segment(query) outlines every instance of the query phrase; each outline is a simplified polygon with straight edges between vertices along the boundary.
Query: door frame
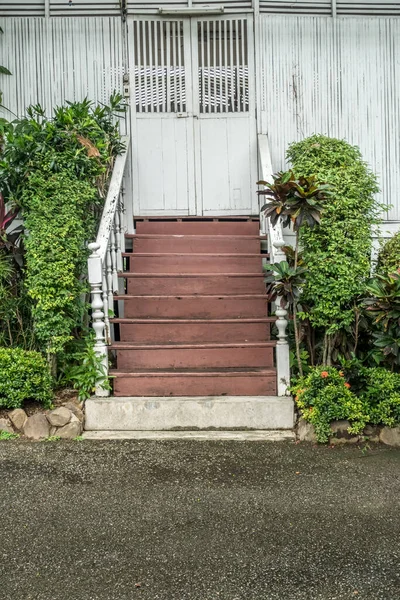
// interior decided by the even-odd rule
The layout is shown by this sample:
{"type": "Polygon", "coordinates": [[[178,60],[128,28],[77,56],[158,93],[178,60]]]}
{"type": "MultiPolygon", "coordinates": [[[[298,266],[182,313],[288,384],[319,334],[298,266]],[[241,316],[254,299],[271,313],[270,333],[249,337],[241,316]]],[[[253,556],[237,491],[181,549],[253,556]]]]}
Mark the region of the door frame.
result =
{"type": "MultiPolygon", "coordinates": [[[[126,21],[127,33],[126,42],[127,62],[129,70],[130,105],[131,155],[132,199],[134,216],[216,216],[243,215],[243,210],[232,209],[222,215],[220,210],[203,212],[200,120],[215,118],[215,113],[200,113],[200,105],[198,70],[199,61],[197,37],[198,33],[197,27],[200,21],[239,19],[247,19],[247,51],[249,75],[249,109],[247,113],[249,121],[251,141],[250,158],[251,178],[257,180],[258,167],[257,134],[256,77],[255,21],[253,12],[214,14],[206,13],[191,15],[183,13],[177,13],[172,15],[136,14],[128,17],[126,21]],[[188,138],[188,156],[192,155],[193,159],[188,161],[189,182],[187,211],[177,210],[149,210],[144,213],[140,210],[139,193],[139,181],[135,174],[139,172],[137,154],[133,151],[138,129],[137,125],[138,119],[154,118],[154,112],[137,113],[134,101],[134,69],[134,38],[133,23],[141,21],[157,21],[161,22],[182,21],[183,27],[184,54],[187,59],[185,66],[191,85],[186,86],[186,113],[181,118],[189,119],[188,128],[191,132],[188,138]]],[[[251,197],[251,214],[258,214],[258,200],[255,192],[251,197]]],[[[175,119],[180,118],[177,113],[158,113],[164,119],[175,119]]],[[[243,113],[224,113],[225,117],[230,119],[243,118],[243,113]]]]}

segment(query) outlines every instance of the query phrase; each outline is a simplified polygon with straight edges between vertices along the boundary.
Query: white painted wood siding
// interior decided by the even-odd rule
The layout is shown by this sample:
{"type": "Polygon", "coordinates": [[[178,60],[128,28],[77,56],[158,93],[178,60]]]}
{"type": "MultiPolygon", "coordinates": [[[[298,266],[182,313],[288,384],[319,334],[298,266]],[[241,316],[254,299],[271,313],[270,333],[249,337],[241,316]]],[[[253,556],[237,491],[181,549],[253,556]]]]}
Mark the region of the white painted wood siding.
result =
{"type": "Polygon", "coordinates": [[[122,32],[119,18],[32,19],[26,18],[8,18],[0,20],[4,35],[0,35],[0,50],[1,62],[11,70],[12,76],[2,76],[1,83],[4,104],[19,116],[24,114],[26,106],[38,102],[47,109],[68,100],[81,100],[85,97],[95,101],[106,102],[113,91],[122,89],[123,62],[122,55],[122,32]]]}
{"type": "Polygon", "coordinates": [[[390,220],[400,220],[400,201],[396,192],[400,185],[400,19],[386,18],[339,18],[279,16],[263,16],[260,23],[260,53],[259,100],[261,111],[259,127],[262,133],[268,133],[271,147],[273,168],[277,170],[285,166],[285,152],[291,142],[315,133],[320,133],[345,139],[359,146],[365,159],[378,175],[382,192],[379,198],[388,205],[394,205],[386,217],[390,220]]]}

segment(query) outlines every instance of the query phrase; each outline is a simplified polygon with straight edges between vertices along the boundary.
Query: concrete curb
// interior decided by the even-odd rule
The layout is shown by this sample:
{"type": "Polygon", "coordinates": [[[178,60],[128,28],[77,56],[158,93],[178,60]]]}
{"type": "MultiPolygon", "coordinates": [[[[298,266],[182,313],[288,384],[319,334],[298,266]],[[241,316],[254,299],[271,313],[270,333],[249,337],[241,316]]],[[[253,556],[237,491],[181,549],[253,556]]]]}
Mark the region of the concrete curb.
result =
{"type": "Polygon", "coordinates": [[[253,431],[86,431],[83,435],[84,440],[182,440],[215,441],[269,441],[273,442],[288,441],[295,441],[295,435],[293,431],[271,430],[255,430],[253,431]]]}

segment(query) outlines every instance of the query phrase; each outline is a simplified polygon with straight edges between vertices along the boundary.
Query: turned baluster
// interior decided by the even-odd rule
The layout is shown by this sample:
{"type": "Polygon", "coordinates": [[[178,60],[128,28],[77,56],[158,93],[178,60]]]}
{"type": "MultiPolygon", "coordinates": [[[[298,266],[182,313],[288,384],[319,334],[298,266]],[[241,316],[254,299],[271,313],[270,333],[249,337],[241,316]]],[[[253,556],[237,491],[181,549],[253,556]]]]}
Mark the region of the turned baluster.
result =
{"type": "Polygon", "coordinates": [[[88,245],[91,252],[88,261],[88,278],[91,290],[92,324],[95,334],[95,339],[94,350],[101,358],[102,370],[99,374],[95,390],[96,396],[100,396],[105,397],[109,395],[109,391],[104,388],[104,384],[108,377],[108,360],[107,347],[105,341],[105,315],[103,310],[102,287],[103,282],[102,271],[102,263],[100,255],[97,253],[100,247],[96,242],[88,245]]]}

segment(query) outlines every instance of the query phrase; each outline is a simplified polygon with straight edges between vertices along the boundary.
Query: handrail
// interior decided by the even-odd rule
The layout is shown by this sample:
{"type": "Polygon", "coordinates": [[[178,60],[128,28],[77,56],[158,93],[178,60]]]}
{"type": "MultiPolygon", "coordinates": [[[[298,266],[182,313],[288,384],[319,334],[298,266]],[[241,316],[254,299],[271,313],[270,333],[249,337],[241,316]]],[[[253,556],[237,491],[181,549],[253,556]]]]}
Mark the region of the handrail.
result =
{"type": "MultiPolygon", "coordinates": [[[[280,262],[286,259],[285,255],[281,248],[285,245],[283,235],[283,230],[280,218],[275,226],[272,225],[270,219],[266,218],[264,214],[261,210],[263,196],[259,196],[260,200],[259,210],[260,212],[260,230],[263,235],[268,234],[268,238],[270,261],[272,263],[280,262]]],[[[258,134],[259,163],[259,170],[262,180],[272,184],[273,181],[273,172],[271,156],[268,139],[268,136],[264,134],[258,134]]]]}
{"type": "Polygon", "coordinates": [[[123,216],[124,211],[122,185],[129,148],[129,136],[124,136],[121,140],[126,149],[115,161],[98,231],[96,241],[87,245],[91,253],[88,259],[88,280],[91,288],[92,308],[92,326],[95,332],[95,340],[94,349],[101,359],[102,369],[96,387],[96,396],[108,396],[109,392],[104,383],[108,376],[108,357],[107,346],[111,344],[112,334],[110,316],[114,308],[114,294],[118,294],[120,290],[120,281],[118,274],[123,271],[123,253],[125,249],[125,242],[123,216]]]}
{"type": "MultiPolygon", "coordinates": [[[[275,308],[275,313],[277,317],[276,325],[278,330],[278,336],[276,350],[277,390],[278,396],[284,396],[289,394],[290,378],[290,359],[289,348],[286,331],[288,323],[287,318],[287,310],[278,303],[275,308]]],[[[274,227],[261,209],[263,195],[259,195],[260,203],[259,209],[260,215],[260,231],[261,235],[268,235],[269,254],[271,263],[276,263],[286,260],[286,256],[282,249],[285,244],[283,237],[283,230],[280,218],[274,227]]],[[[259,173],[262,180],[272,184],[273,174],[271,157],[268,140],[268,136],[264,134],[258,134],[259,173]]]]}
{"type": "Polygon", "coordinates": [[[116,157],[104,207],[97,235],[96,243],[100,245],[99,254],[104,261],[109,242],[115,214],[118,206],[127,157],[129,145],[129,136],[123,136],[121,140],[126,149],[122,154],[116,157]]]}

